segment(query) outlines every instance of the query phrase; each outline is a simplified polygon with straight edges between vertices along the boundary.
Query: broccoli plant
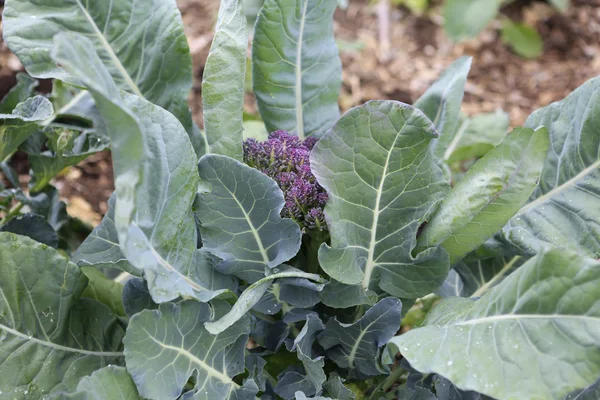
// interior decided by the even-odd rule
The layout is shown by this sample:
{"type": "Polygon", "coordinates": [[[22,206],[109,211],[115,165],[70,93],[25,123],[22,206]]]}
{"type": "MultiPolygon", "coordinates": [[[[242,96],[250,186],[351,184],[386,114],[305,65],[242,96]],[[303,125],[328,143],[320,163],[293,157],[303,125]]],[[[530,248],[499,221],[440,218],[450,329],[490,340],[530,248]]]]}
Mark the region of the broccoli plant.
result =
{"type": "MultiPolygon", "coordinates": [[[[333,35],[333,14],[338,0],[265,0],[252,34],[252,87],[269,137],[254,140],[244,134],[243,108],[249,28],[241,0],[222,0],[202,83],[204,131],[194,124],[186,101],[192,80],[190,54],[175,1],[6,0],[3,17],[4,39],[33,78],[53,78],[55,93],[69,93],[65,103],[16,88],[4,103],[1,128],[3,158],[17,149],[34,148],[52,158],[82,157],[101,143],[111,148],[116,188],[103,221],[70,256],[41,240],[42,227],[14,217],[26,207],[47,222],[57,211],[35,211],[35,190],[45,191],[50,175],[38,174],[39,187],[7,206],[0,242],[0,399],[439,399],[598,399],[600,370],[600,78],[590,80],[561,101],[538,110],[509,134],[505,113],[468,117],[459,112],[471,60],[465,56],[452,63],[413,106],[394,101],[370,101],[340,115],[337,99],[341,83],[341,64],[333,35]],[[103,273],[115,269],[127,278],[113,281],[103,273]]],[[[20,84],[34,85],[24,76],[20,84]]]]}

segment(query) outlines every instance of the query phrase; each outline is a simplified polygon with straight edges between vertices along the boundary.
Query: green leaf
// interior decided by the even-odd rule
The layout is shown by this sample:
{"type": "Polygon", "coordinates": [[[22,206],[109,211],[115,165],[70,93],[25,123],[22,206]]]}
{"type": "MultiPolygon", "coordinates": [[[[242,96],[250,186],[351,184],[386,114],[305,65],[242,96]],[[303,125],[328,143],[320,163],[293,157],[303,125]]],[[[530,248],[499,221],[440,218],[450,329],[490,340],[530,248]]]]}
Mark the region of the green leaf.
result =
{"type": "Polygon", "coordinates": [[[54,118],[65,117],[78,119],[93,124],[95,129],[96,134],[101,135],[105,132],[101,124],[101,120],[93,99],[89,92],[68,84],[59,80],[53,80],[52,91],[50,98],[55,110],[54,118]]]}
{"type": "Polygon", "coordinates": [[[440,76],[426,92],[415,102],[414,106],[422,111],[433,123],[439,134],[439,139],[432,142],[431,145],[437,157],[441,157],[457,132],[460,119],[460,110],[464,92],[467,76],[471,66],[472,58],[464,56],[453,62],[448,68],[444,70],[440,76]]]}
{"type": "Polygon", "coordinates": [[[71,263],[55,250],[25,237],[7,233],[0,233],[0,317],[0,390],[11,398],[24,399],[40,399],[55,392],[73,390],[81,378],[108,364],[123,364],[121,341],[125,333],[116,318],[105,306],[90,299],[79,298],[87,285],[87,279],[75,264],[71,263]]]}
{"type": "Polygon", "coordinates": [[[36,241],[54,248],[58,248],[59,240],[57,233],[49,223],[41,216],[33,214],[26,214],[9,220],[5,225],[0,227],[0,231],[14,233],[20,235],[27,236],[36,241]]]}
{"type": "Polygon", "coordinates": [[[327,350],[327,354],[340,368],[347,369],[350,377],[362,379],[387,373],[380,363],[381,348],[400,330],[401,310],[402,305],[399,299],[389,297],[380,301],[366,312],[364,316],[352,324],[345,324],[338,322],[336,317],[329,319],[323,332],[319,334],[318,339],[320,345],[327,350]]]}
{"type": "Polygon", "coordinates": [[[259,280],[251,285],[242,293],[237,301],[229,312],[221,318],[215,321],[207,322],[205,326],[208,332],[214,335],[221,333],[231,326],[249,312],[252,307],[258,303],[275,280],[280,280],[285,283],[286,278],[303,278],[311,280],[319,284],[324,285],[326,281],[319,274],[311,274],[300,271],[293,268],[286,268],[281,272],[274,272],[273,274],[259,280]]]}
{"type": "Polygon", "coordinates": [[[190,300],[177,305],[170,303],[161,304],[158,310],[144,310],[131,318],[124,341],[127,369],[132,376],[142,397],[160,400],[177,399],[181,394],[189,379],[193,376],[193,388],[186,398],[209,399],[253,399],[258,389],[252,380],[241,386],[232,379],[244,371],[244,351],[249,331],[249,320],[245,317],[223,332],[215,336],[211,335],[204,327],[204,323],[209,321],[214,312],[216,319],[228,311],[228,306],[221,301],[213,301],[213,311],[208,304],[190,300]]]}
{"type": "MultiPolygon", "coordinates": [[[[311,167],[318,181],[328,191],[329,199],[325,211],[331,237],[331,247],[323,243],[319,251],[319,259],[322,269],[334,279],[346,285],[360,285],[363,291],[380,289],[396,297],[417,298],[432,292],[443,282],[448,272],[448,259],[442,248],[429,249],[415,257],[410,255],[416,244],[416,234],[419,227],[429,216],[448,191],[449,187],[436,163],[430,148],[431,140],[437,136],[434,126],[420,111],[410,106],[392,101],[372,101],[348,111],[314,147],[311,157],[311,167]]],[[[346,300],[355,302],[358,291],[354,290],[353,297],[346,300]]]]}
{"type": "Polygon", "coordinates": [[[117,316],[125,317],[126,315],[123,305],[122,300],[123,284],[107,278],[100,270],[92,267],[81,267],[82,271],[88,279],[88,284],[81,297],[91,298],[105,305],[117,316]]]}
{"type": "Polygon", "coordinates": [[[332,374],[327,381],[323,385],[323,394],[337,400],[354,400],[355,396],[353,392],[349,389],[343,385],[342,379],[336,374],[332,374]]]}
{"type": "Polygon", "coordinates": [[[159,306],[153,301],[149,291],[148,290],[146,282],[140,278],[131,278],[125,283],[122,294],[122,302],[124,310],[127,316],[130,317],[146,309],[155,309],[159,306]]]}
{"type": "Polygon", "coordinates": [[[449,164],[469,159],[482,157],[490,151],[502,141],[508,132],[510,121],[509,115],[505,111],[497,110],[496,112],[480,114],[470,118],[464,118],[460,124],[458,130],[445,150],[442,159],[449,164]]]}
{"type": "Polygon", "coordinates": [[[434,308],[422,327],[414,329],[389,341],[390,354],[395,354],[399,349],[414,368],[424,373],[437,373],[447,378],[462,390],[474,390],[496,398],[527,398],[560,399],[573,390],[583,388],[594,382],[600,373],[600,292],[596,289],[600,283],[600,263],[563,249],[556,249],[537,255],[477,301],[458,298],[447,299],[434,308]],[[532,360],[536,360],[536,367],[532,368],[532,360]]]}
{"type": "Polygon", "coordinates": [[[456,42],[477,36],[497,15],[503,0],[446,0],[443,7],[444,25],[446,32],[451,39],[456,42]]]}
{"type": "Polygon", "coordinates": [[[427,248],[441,244],[447,250],[452,264],[483,243],[507,223],[527,201],[532,192],[536,189],[549,146],[548,131],[543,128],[536,131],[528,128],[516,128],[498,146],[478,161],[456,185],[442,203],[421,233],[418,239],[418,248],[427,248]]]}
{"type": "Polygon", "coordinates": [[[62,33],[78,33],[88,37],[90,49],[97,52],[102,63],[119,88],[144,98],[174,114],[181,122],[196,144],[195,132],[188,103],[188,95],[192,86],[192,61],[180,13],[174,0],[148,0],[141,7],[135,0],[121,0],[94,2],[79,0],[58,0],[42,7],[37,0],[7,0],[4,7],[3,20],[4,39],[19,58],[30,75],[37,78],[55,78],[73,84],[80,84],[79,79],[52,59],[51,51],[54,47],[53,36],[62,33]]]}
{"type": "Polygon", "coordinates": [[[0,114],[11,114],[18,104],[25,101],[34,95],[35,90],[38,86],[38,81],[23,73],[17,73],[16,77],[17,81],[16,85],[10,89],[10,90],[0,102],[0,114]]]}
{"type": "Polygon", "coordinates": [[[473,295],[478,291],[484,291],[488,288],[498,283],[513,270],[523,264],[523,258],[516,256],[512,258],[508,257],[498,257],[473,261],[461,261],[454,266],[444,284],[435,292],[442,297],[449,297],[453,296],[464,297],[468,297],[473,295]]]}
{"type": "Polygon", "coordinates": [[[527,254],[533,254],[549,244],[556,246],[570,248],[580,253],[600,259],[600,215],[597,211],[600,207],[600,138],[598,134],[600,123],[596,116],[600,113],[600,78],[595,78],[585,83],[562,101],[554,103],[533,113],[526,121],[526,126],[533,128],[545,126],[550,134],[550,146],[537,189],[533,193],[529,201],[503,229],[503,233],[507,239],[527,254]]]}
{"type": "Polygon", "coordinates": [[[266,0],[260,12],[256,23],[253,44],[253,86],[260,112],[269,132],[280,129],[295,133],[301,138],[311,135],[322,136],[339,118],[340,114],[337,101],[341,85],[341,63],[333,32],[333,14],[337,4],[337,0],[298,0],[282,2],[277,0],[266,0]]]}
{"type": "Polygon", "coordinates": [[[326,328],[316,314],[308,314],[306,317],[306,322],[302,329],[293,342],[290,351],[296,351],[298,359],[301,361],[304,369],[304,375],[295,371],[289,371],[279,378],[279,381],[274,389],[277,394],[287,400],[294,398],[297,391],[300,391],[307,395],[313,395],[320,392],[323,384],[326,380],[326,376],[323,370],[324,364],[324,356],[317,356],[313,348],[318,333],[322,331],[326,328]]]}
{"type": "Polygon", "coordinates": [[[116,195],[114,192],[108,200],[108,208],[106,213],[101,222],[83,242],[72,256],[72,261],[81,266],[93,266],[98,269],[107,268],[111,268],[127,272],[133,275],[139,276],[141,272],[129,263],[123,254],[119,245],[118,239],[118,235],[115,224],[115,211],[116,195]]]}
{"type": "Polygon", "coordinates": [[[248,45],[248,35],[246,27],[246,19],[242,0],[221,0],[215,33],[207,60],[204,69],[202,87],[202,100],[205,134],[212,153],[221,154],[242,161],[242,140],[244,129],[243,119],[244,99],[244,86],[246,71],[246,57],[248,45]]]}
{"type": "Polygon", "coordinates": [[[204,251],[197,249],[197,231],[191,208],[198,186],[198,177],[195,154],[190,141],[179,121],[167,111],[154,105],[139,97],[119,91],[86,38],[75,34],[59,34],[54,56],[61,65],[84,83],[93,96],[111,139],[116,191],[117,195],[114,221],[121,249],[133,266],[144,271],[153,299],[158,303],[168,301],[180,296],[187,296],[206,301],[228,290],[234,290],[238,284],[232,278],[221,275],[213,270],[214,259],[204,251]]]}
{"type": "Polygon", "coordinates": [[[301,240],[301,233],[298,224],[290,219],[281,219],[280,213],[284,205],[284,197],[276,182],[261,172],[228,157],[213,154],[202,157],[199,163],[201,190],[196,209],[196,214],[201,224],[200,228],[204,249],[222,259],[217,268],[220,272],[237,276],[249,282],[255,282],[265,276],[265,269],[272,269],[289,260],[298,252],[301,240]]]}
{"type": "Polygon", "coordinates": [[[53,107],[49,100],[41,96],[36,96],[18,104],[11,114],[0,114],[0,162],[12,153],[36,131],[39,123],[45,120],[53,115],[53,107]]]}
{"type": "Polygon", "coordinates": [[[543,52],[543,42],[541,37],[535,29],[527,25],[520,23],[515,23],[507,18],[503,20],[501,33],[502,41],[510,47],[520,56],[526,58],[538,58],[543,52]]]}
{"type": "Polygon", "coordinates": [[[32,172],[32,178],[29,184],[30,190],[35,192],[43,189],[59,173],[66,168],[77,164],[87,158],[88,156],[104,150],[108,147],[108,143],[96,136],[91,131],[78,131],[68,127],[54,126],[46,130],[46,136],[48,136],[48,140],[45,145],[50,149],[36,154],[29,154],[29,161],[32,172]]]}
{"type": "Polygon", "coordinates": [[[138,394],[135,384],[125,368],[113,366],[108,366],[94,372],[94,373],[81,379],[74,393],[60,393],[60,396],[57,395],[56,399],[71,400],[141,400],[138,394]]]}

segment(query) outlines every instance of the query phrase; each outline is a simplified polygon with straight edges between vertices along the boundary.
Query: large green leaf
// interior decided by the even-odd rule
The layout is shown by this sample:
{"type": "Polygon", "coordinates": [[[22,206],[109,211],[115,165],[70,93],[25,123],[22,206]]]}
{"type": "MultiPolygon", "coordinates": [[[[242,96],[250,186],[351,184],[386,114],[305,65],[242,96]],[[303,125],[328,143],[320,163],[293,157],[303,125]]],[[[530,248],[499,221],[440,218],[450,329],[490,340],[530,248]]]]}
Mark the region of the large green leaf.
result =
{"type": "Polygon", "coordinates": [[[295,133],[300,137],[323,134],[336,122],[340,115],[337,99],[341,85],[341,63],[333,34],[333,14],[337,4],[337,0],[293,0],[282,2],[278,0],[266,0],[256,22],[253,45],[253,86],[260,112],[269,132],[280,129],[295,133]]]}
{"type": "Polygon", "coordinates": [[[0,114],[0,161],[2,161],[11,154],[38,129],[38,124],[45,120],[53,115],[53,107],[49,100],[42,96],[36,96],[18,104],[11,114],[0,114]]]}
{"type": "Polygon", "coordinates": [[[567,247],[581,253],[600,258],[600,162],[600,134],[600,121],[597,117],[600,113],[600,78],[595,78],[585,83],[562,101],[554,103],[533,113],[526,122],[526,126],[533,128],[545,126],[550,134],[550,147],[537,189],[533,193],[530,200],[504,228],[503,232],[507,239],[527,253],[533,254],[549,243],[556,246],[567,247]]]}
{"type": "Polygon", "coordinates": [[[548,131],[543,128],[536,130],[525,128],[517,128],[507,135],[503,142],[477,162],[447,196],[421,233],[418,239],[418,247],[427,248],[441,244],[447,250],[452,264],[483,243],[507,223],[527,201],[532,192],[536,189],[549,146],[548,131]]]}
{"type": "Polygon", "coordinates": [[[201,190],[196,208],[196,214],[201,224],[201,233],[204,249],[223,259],[216,267],[221,272],[235,275],[249,282],[255,282],[265,276],[265,268],[272,269],[294,257],[300,248],[301,234],[298,224],[290,219],[281,219],[280,213],[284,205],[284,197],[276,182],[261,172],[229,157],[211,154],[203,157],[199,163],[201,190]]]}
{"type": "Polygon", "coordinates": [[[320,284],[321,288],[326,282],[319,274],[309,274],[293,268],[286,268],[284,271],[275,273],[263,278],[249,286],[240,296],[238,300],[233,306],[229,313],[228,313],[218,320],[205,323],[205,328],[213,335],[219,334],[239,320],[246,314],[258,303],[274,281],[280,281],[284,282],[288,279],[302,278],[311,280],[320,284]]]}
{"type": "Polygon", "coordinates": [[[281,397],[288,400],[294,398],[297,391],[300,391],[307,395],[313,395],[319,393],[326,378],[324,370],[325,357],[314,351],[313,346],[316,341],[318,335],[325,327],[317,315],[309,313],[306,317],[306,322],[302,329],[294,340],[290,348],[291,351],[296,351],[298,359],[303,363],[304,373],[300,373],[296,371],[289,371],[281,376],[274,390],[281,397]]]}
{"type": "Polygon", "coordinates": [[[222,154],[242,161],[242,140],[244,129],[243,119],[244,99],[244,86],[246,71],[246,57],[248,45],[248,35],[246,27],[246,19],[242,0],[221,0],[215,33],[209,54],[204,69],[202,87],[202,100],[205,134],[212,153],[222,154]]]}
{"type": "Polygon", "coordinates": [[[584,388],[596,380],[600,372],[600,293],[600,262],[562,249],[556,249],[537,255],[477,301],[458,298],[447,299],[434,308],[423,326],[390,340],[391,355],[399,350],[415,369],[425,373],[437,373],[447,378],[462,390],[474,390],[499,399],[519,399],[523,398],[560,399],[573,390],[584,388]]]}
{"type": "Polygon", "coordinates": [[[436,156],[441,157],[457,132],[460,119],[460,109],[464,93],[464,89],[467,77],[472,61],[471,57],[460,57],[448,67],[425,93],[415,102],[414,106],[422,111],[434,124],[440,136],[438,140],[432,142],[432,147],[436,156]]]}
{"type": "Polygon", "coordinates": [[[382,300],[368,310],[362,318],[352,324],[341,323],[334,317],[327,322],[325,329],[318,337],[319,344],[327,351],[328,356],[341,368],[348,370],[349,377],[362,379],[383,374],[387,371],[380,365],[381,348],[400,330],[401,310],[402,305],[399,299],[389,297],[382,300]]]}
{"type": "Polygon", "coordinates": [[[134,0],[91,1],[77,0],[57,0],[50,2],[42,0],[7,0],[3,11],[3,32],[5,41],[21,61],[30,75],[37,78],[55,78],[71,83],[79,83],[78,78],[52,60],[51,51],[55,34],[67,32],[80,33],[89,39],[91,48],[96,50],[102,63],[119,88],[139,96],[172,112],[182,123],[190,135],[195,135],[187,98],[192,85],[192,63],[180,13],[174,0],[147,0],[142,6],[134,0]]]}
{"type": "Polygon", "coordinates": [[[484,156],[504,139],[508,131],[510,123],[509,115],[505,111],[498,110],[491,113],[480,114],[470,118],[468,117],[463,118],[456,133],[445,150],[442,159],[448,163],[484,156]]]}
{"type": "Polygon", "coordinates": [[[82,271],[88,279],[88,284],[82,295],[82,297],[90,298],[106,305],[115,315],[123,317],[126,316],[122,301],[123,285],[120,283],[108,278],[98,269],[91,267],[81,267],[82,271]]]}
{"type": "Polygon", "coordinates": [[[141,400],[138,394],[135,384],[125,368],[113,366],[107,366],[82,379],[73,393],[61,393],[52,398],[58,400],[121,400],[141,400]]]}
{"type": "Polygon", "coordinates": [[[90,299],[80,298],[87,284],[87,279],[75,264],[71,263],[55,250],[25,237],[7,233],[0,233],[0,322],[0,399],[40,399],[54,392],[74,390],[81,378],[108,364],[121,364],[123,360],[121,340],[125,334],[116,317],[105,306],[90,299]]]}
{"type": "Polygon", "coordinates": [[[72,261],[81,266],[93,266],[97,268],[112,268],[127,272],[134,275],[140,275],[140,270],[134,267],[128,262],[119,245],[118,239],[118,235],[115,224],[115,212],[116,194],[113,194],[108,201],[108,209],[101,222],[83,242],[72,256],[72,261]]]}
{"type": "Polygon", "coordinates": [[[455,41],[459,41],[471,38],[479,34],[496,16],[502,3],[502,0],[446,0],[444,3],[443,14],[445,22],[444,25],[446,32],[451,39],[455,41]]]}
{"type": "Polygon", "coordinates": [[[121,249],[133,266],[144,271],[153,299],[158,303],[171,300],[181,295],[195,297],[202,300],[208,300],[228,289],[235,289],[237,283],[230,277],[223,276],[213,271],[214,259],[204,251],[197,249],[197,232],[191,206],[196,194],[198,183],[196,156],[189,139],[179,121],[171,114],[139,97],[119,91],[88,40],[81,35],[71,34],[59,34],[54,55],[56,60],[73,75],[82,81],[93,95],[111,140],[115,174],[116,202],[114,221],[121,249]]]}
{"type": "Polygon", "coordinates": [[[241,387],[232,379],[244,371],[244,353],[249,331],[249,319],[245,317],[223,332],[217,335],[211,335],[204,327],[204,323],[210,321],[212,313],[217,319],[228,311],[228,306],[221,301],[213,301],[213,310],[206,304],[191,300],[176,305],[169,303],[161,304],[158,310],[145,310],[131,318],[124,341],[127,369],[132,376],[142,397],[150,399],[165,400],[179,398],[189,379],[194,376],[193,390],[183,398],[203,400],[222,399],[253,400],[258,389],[253,381],[249,380],[241,387]]]}
{"type": "MultiPolygon", "coordinates": [[[[328,192],[329,198],[325,213],[331,236],[331,247],[323,243],[319,251],[319,261],[324,271],[337,281],[347,285],[361,285],[363,290],[382,290],[397,297],[416,298],[430,293],[444,281],[449,267],[446,252],[440,248],[429,249],[414,257],[410,254],[415,247],[417,230],[450,189],[433,157],[429,142],[437,136],[434,126],[420,111],[410,106],[395,101],[371,101],[346,113],[316,145],[311,154],[311,167],[318,181],[328,192]]],[[[356,301],[355,292],[348,301],[356,301]]]]}

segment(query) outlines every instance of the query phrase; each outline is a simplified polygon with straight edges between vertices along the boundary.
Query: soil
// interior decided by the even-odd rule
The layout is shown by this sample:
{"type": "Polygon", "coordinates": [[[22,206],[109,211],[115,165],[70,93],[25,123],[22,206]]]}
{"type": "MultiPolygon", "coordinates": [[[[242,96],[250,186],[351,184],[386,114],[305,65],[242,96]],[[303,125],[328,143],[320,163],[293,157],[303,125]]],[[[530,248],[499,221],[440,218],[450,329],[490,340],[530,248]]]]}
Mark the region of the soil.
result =
{"type": "MultiPolygon", "coordinates": [[[[335,33],[339,43],[344,70],[340,106],[344,110],[372,99],[391,99],[412,103],[424,92],[446,66],[462,55],[473,56],[473,63],[466,89],[463,111],[471,115],[501,108],[510,113],[512,125],[522,124],[531,111],[564,97],[585,81],[600,74],[600,0],[574,0],[566,13],[561,14],[543,2],[517,0],[501,11],[512,19],[534,25],[544,40],[544,54],[536,60],[526,60],[514,54],[501,41],[496,22],[475,39],[459,44],[453,44],[443,33],[439,4],[435,4],[425,16],[417,16],[400,7],[392,6],[390,13],[391,26],[388,49],[378,38],[378,21],[374,6],[367,0],[350,0],[347,10],[337,10],[335,16],[335,33]]],[[[91,224],[97,224],[106,209],[106,201],[113,189],[110,157],[109,153],[100,153],[73,168],[54,182],[70,205],[70,211],[91,224]]],[[[196,121],[202,126],[201,103],[201,82],[204,64],[209,50],[218,8],[218,0],[178,0],[193,58],[195,79],[190,102],[196,121]]],[[[4,94],[15,82],[14,74],[23,67],[2,41],[0,45],[0,96],[4,94]]],[[[247,95],[246,112],[256,113],[256,106],[252,95],[247,95]]],[[[27,172],[26,158],[20,157],[15,160],[20,171],[27,172]]]]}

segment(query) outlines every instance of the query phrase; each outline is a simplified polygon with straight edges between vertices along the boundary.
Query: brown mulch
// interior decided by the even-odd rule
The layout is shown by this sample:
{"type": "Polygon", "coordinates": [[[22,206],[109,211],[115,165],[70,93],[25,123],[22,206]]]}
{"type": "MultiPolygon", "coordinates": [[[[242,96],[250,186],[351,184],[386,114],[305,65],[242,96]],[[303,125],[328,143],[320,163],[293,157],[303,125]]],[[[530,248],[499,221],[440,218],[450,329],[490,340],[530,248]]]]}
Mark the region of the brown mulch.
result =
{"type": "MultiPolygon", "coordinates": [[[[378,21],[374,9],[367,0],[350,0],[348,9],[335,11],[335,36],[346,44],[341,54],[344,70],[340,106],[344,110],[372,99],[392,99],[412,103],[424,92],[446,66],[462,55],[473,56],[473,64],[466,89],[463,110],[470,115],[500,108],[510,113],[513,126],[522,124],[530,112],[553,101],[560,100],[585,81],[600,74],[600,0],[572,0],[572,5],[564,15],[559,13],[543,2],[519,0],[502,10],[504,14],[535,26],[544,40],[544,53],[539,59],[525,60],[514,54],[501,42],[496,22],[477,38],[461,44],[453,44],[444,34],[438,4],[424,16],[414,16],[403,8],[393,7],[390,14],[391,20],[390,51],[385,53],[378,42],[378,21]]],[[[112,190],[112,172],[109,153],[103,153],[90,158],[57,179],[56,184],[71,205],[71,211],[84,215],[89,222],[96,223],[106,210],[106,201],[112,190]]],[[[193,57],[195,81],[189,100],[196,120],[201,125],[201,80],[204,64],[209,50],[218,8],[218,0],[178,0],[193,57]]],[[[0,95],[4,94],[15,82],[14,75],[22,66],[1,42],[0,47],[0,95]]],[[[252,96],[247,95],[247,112],[255,112],[256,108],[252,96]]]]}

